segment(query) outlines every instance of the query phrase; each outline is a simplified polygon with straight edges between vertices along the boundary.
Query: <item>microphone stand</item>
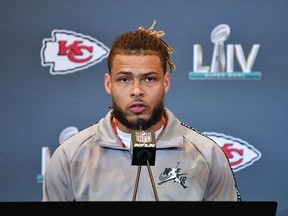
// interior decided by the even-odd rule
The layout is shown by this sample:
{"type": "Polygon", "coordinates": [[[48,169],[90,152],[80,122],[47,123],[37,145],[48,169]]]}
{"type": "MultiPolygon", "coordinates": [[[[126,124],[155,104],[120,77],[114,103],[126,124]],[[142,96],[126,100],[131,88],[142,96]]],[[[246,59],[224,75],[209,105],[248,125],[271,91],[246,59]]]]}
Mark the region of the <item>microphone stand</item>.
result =
{"type": "MultiPolygon", "coordinates": [[[[147,167],[150,179],[154,194],[156,202],[157,201],[159,201],[158,195],[155,184],[151,168],[149,164],[149,162],[150,161],[146,160],[147,167]]],[[[141,165],[138,165],[136,179],[134,188],[133,197],[132,201],[136,201],[136,197],[138,189],[139,181],[141,170],[141,165]]]]}
{"type": "Polygon", "coordinates": [[[136,179],[134,188],[133,197],[132,201],[136,201],[136,197],[138,189],[139,179],[141,171],[141,165],[138,165],[136,179]]]}
{"type": "MultiPolygon", "coordinates": [[[[133,197],[132,201],[136,201],[136,197],[138,189],[139,182],[141,170],[141,162],[139,161],[146,161],[147,168],[148,170],[149,176],[153,190],[155,198],[156,201],[160,201],[159,200],[155,184],[151,168],[149,163],[149,159],[150,159],[146,152],[145,152],[140,156],[143,158],[138,158],[139,164],[137,169],[137,173],[135,183],[133,195],[133,197]]],[[[142,130],[143,128],[143,122],[139,123],[139,130],[142,130]]]]}
{"type": "Polygon", "coordinates": [[[154,194],[155,198],[156,201],[160,201],[159,200],[155,184],[151,168],[149,164],[149,162],[147,159],[146,164],[147,162],[147,167],[150,179],[154,194]]]}

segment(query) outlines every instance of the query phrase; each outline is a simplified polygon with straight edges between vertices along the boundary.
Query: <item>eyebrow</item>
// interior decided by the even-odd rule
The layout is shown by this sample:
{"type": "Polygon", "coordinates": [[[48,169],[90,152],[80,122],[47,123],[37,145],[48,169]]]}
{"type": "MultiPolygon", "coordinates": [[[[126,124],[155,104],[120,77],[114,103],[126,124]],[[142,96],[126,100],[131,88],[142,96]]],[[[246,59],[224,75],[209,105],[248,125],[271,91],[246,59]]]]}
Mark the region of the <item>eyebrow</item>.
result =
{"type": "MultiPolygon", "coordinates": [[[[142,73],[135,75],[138,76],[145,76],[154,75],[158,75],[159,73],[154,71],[151,71],[147,72],[142,72],[144,73],[140,72],[142,73]]],[[[134,75],[132,72],[128,71],[120,71],[114,74],[117,75],[131,75],[135,76],[134,75]]]]}

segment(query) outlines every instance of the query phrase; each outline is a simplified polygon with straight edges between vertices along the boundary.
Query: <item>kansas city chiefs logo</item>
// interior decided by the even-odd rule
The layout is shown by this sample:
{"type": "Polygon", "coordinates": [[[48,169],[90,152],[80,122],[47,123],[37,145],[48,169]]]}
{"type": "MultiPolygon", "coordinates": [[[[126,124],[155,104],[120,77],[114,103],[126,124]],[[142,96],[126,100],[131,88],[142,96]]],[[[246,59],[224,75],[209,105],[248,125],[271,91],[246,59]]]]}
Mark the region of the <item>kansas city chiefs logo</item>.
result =
{"type": "Polygon", "coordinates": [[[203,133],[212,139],[221,147],[228,158],[232,168],[235,172],[246,167],[251,165],[256,161],[260,159],[261,155],[261,153],[255,148],[251,145],[245,141],[238,138],[234,138],[234,137],[219,133],[213,132],[205,132],[203,133]]]}
{"type": "Polygon", "coordinates": [[[63,30],[53,30],[51,34],[53,38],[47,38],[42,40],[41,58],[41,62],[42,66],[50,66],[50,72],[52,75],[73,73],[74,72],[85,69],[92,66],[101,61],[108,56],[110,50],[102,43],[92,37],[71,31],[63,30]]]}

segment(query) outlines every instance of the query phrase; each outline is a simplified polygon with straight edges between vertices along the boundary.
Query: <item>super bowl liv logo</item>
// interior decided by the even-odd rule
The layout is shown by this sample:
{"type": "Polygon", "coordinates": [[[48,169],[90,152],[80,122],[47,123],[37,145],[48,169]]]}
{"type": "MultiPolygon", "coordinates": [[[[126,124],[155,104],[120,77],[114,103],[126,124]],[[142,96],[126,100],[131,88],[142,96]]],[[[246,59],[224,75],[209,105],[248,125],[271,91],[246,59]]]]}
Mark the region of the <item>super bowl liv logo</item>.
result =
{"type": "Polygon", "coordinates": [[[189,80],[200,79],[204,80],[219,79],[261,79],[261,72],[257,71],[252,71],[252,68],[258,53],[260,46],[259,44],[253,44],[251,49],[248,55],[247,60],[246,58],[241,44],[227,44],[226,49],[226,57],[225,54],[225,48],[224,43],[228,38],[230,34],[230,27],[225,24],[220,24],[213,29],[211,33],[211,42],[214,44],[214,48],[210,67],[203,65],[203,52],[201,44],[194,44],[193,49],[193,71],[189,73],[189,80]],[[240,67],[242,71],[234,71],[234,56],[236,58],[240,67]]]}

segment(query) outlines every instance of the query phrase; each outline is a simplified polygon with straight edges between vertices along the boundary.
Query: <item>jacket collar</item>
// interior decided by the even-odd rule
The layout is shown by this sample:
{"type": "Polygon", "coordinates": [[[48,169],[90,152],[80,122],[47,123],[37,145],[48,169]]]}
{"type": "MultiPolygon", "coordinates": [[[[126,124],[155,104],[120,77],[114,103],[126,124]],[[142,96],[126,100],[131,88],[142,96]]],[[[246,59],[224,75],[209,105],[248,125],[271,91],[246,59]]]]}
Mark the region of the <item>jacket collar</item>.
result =
{"type": "MultiPolygon", "coordinates": [[[[180,126],[180,122],[169,109],[165,108],[165,112],[167,116],[168,120],[166,127],[165,127],[161,133],[156,145],[158,149],[163,148],[170,148],[177,147],[181,146],[183,140],[183,136],[181,135],[180,126]]],[[[113,129],[112,120],[111,122],[112,117],[111,112],[113,111],[109,111],[104,118],[101,119],[98,123],[97,131],[98,130],[95,135],[94,144],[106,147],[126,150],[121,145],[119,138],[113,129]]]]}

